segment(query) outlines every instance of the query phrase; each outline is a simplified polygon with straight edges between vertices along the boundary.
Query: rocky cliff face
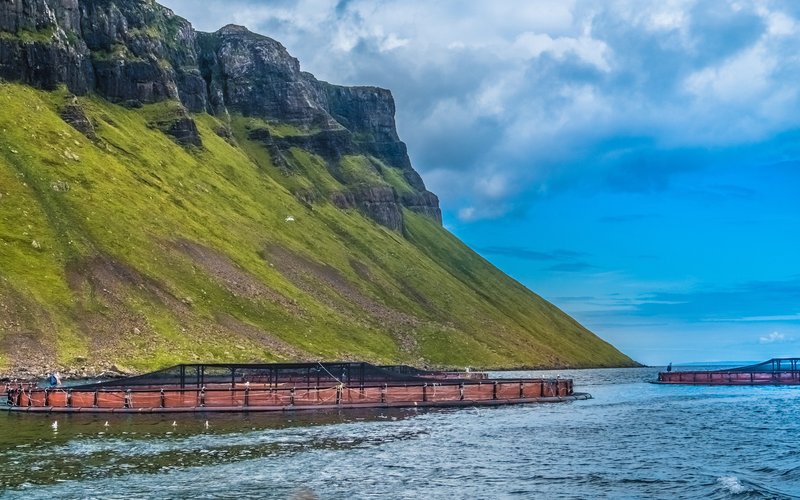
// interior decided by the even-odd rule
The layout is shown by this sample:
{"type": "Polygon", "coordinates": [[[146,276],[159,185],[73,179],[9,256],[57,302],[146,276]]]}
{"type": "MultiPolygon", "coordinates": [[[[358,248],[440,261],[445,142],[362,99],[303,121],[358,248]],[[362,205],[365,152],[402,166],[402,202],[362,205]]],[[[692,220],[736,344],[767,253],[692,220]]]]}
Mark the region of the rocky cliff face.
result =
{"type": "MultiPolygon", "coordinates": [[[[292,147],[302,147],[324,158],[333,176],[338,177],[338,163],[344,155],[361,154],[370,156],[399,171],[414,192],[399,193],[391,187],[357,184],[348,193],[331,195],[329,201],[344,208],[358,208],[376,221],[395,230],[403,230],[402,206],[442,222],[437,197],[426,190],[422,179],[412,167],[405,146],[398,137],[394,121],[395,105],[390,91],[372,87],[342,87],[323,82],[300,70],[300,65],[279,42],[236,26],[227,26],[215,33],[199,33],[185,20],[151,0],[0,0],[0,78],[49,89],[64,85],[74,94],[96,93],[110,101],[132,107],[165,101],[179,101],[185,110],[156,125],[184,145],[202,146],[190,113],[207,112],[224,117],[234,113],[292,125],[298,132],[290,137],[260,137],[276,164],[292,147]]],[[[79,110],[70,109],[68,116],[79,114],[79,110]]]]}

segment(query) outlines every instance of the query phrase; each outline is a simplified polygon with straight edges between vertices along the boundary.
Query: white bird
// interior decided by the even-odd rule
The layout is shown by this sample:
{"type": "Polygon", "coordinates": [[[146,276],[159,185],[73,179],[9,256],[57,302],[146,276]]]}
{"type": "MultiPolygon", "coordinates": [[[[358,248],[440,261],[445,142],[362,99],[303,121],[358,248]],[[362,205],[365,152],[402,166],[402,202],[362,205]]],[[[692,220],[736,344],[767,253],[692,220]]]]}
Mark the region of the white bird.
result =
{"type": "Polygon", "coordinates": [[[205,429],[209,429],[209,424],[208,420],[206,420],[204,425],[205,429]]]}
{"type": "Polygon", "coordinates": [[[108,428],[109,427],[109,423],[110,422],[106,421],[105,420],[104,427],[108,428]]]}
{"type": "Polygon", "coordinates": [[[175,421],[173,421],[172,425],[173,429],[175,427],[177,427],[177,422],[175,421]]]}
{"type": "Polygon", "coordinates": [[[58,421],[53,421],[52,425],[51,423],[51,428],[56,431],[58,430],[58,421]]]}

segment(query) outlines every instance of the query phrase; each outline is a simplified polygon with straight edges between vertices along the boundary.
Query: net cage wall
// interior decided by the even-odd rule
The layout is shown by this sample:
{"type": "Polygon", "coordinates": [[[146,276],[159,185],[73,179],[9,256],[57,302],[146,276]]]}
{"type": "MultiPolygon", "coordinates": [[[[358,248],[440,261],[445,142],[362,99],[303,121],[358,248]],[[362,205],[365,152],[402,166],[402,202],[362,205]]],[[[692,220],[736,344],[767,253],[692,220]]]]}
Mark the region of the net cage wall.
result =
{"type": "Polygon", "coordinates": [[[800,371],[800,358],[774,358],[767,361],[753,365],[723,370],[718,370],[721,372],[750,372],[765,373],[796,372],[800,371]]]}
{"type": "Polygon", "coordinates": [[[197,388],[213,386],[233,386],[252,384],[275,386],[290,384],[296,387],[316,387],[340,384],[348,386],[360,386],[377,385],[386,383],[423,382],[427,380],[426,371],[404,366],[393,366],[381,367],[367,363],[335,362],[318,363],[258,364],[183,364],[141,375],[98,383],[76,386],[72,389],[154,388],[168,386],[174,386],[182,388],[197,388]]]}

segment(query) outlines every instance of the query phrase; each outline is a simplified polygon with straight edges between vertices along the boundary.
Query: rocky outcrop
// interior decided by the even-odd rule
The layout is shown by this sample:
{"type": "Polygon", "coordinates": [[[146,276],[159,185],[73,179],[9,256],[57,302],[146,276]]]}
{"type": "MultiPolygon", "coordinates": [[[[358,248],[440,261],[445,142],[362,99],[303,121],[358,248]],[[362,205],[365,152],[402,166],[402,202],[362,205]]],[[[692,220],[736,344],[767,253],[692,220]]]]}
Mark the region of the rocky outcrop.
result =
{"type": "Polygon", "coordinates": [[[398,198],[394,189],[383,186],[360,186],[348,192],[331,194],[331,202],[339,208],[344,209],[355,208],[360,210],[378,223],[395,231],[401,231],[403,227],[403,218],[398,198]]]}
{"type": "Polygon", "coordinates": [[[252,140],[259,141],[269,149],[275,147],[280,151],[286,151],[293,147],[301,148],[318,155],[334,164],[346,155],[357,154],[360,150],[354,141],[350,132],[346,129],[324,130],[301,135],[282,137],[273,136],[268,129],[260,128],[249,131],[248,137],[252,140]]]}
{"type": "Polygon", "coordinates": [[[186,146],[202,146],[202,142],[196,123],[188,116],[183,116],[177,118],[166,126],[163,130],[166,134],[171,136],[179,144],[186,146]]]}
{"type": "Polygon", "coordinates": [[[442,224],[442,213],[439,207],[439,199],[435,194],[426,190],[419,193],[409,193],[402,196],[401,201],[404,206],[415,212],[426,216],[437,221],[440,224],[442,224]]]}
{"type": "Polygon", "coordinates": [[[225,107],[247,115],[259,116],[266,119],[294,124],[310,130],[314,129],[331,130],[344,128],[326,112],[324,97],[300,69],[299,61],[291,56],[280,43],[270,38],[253,33],[241,26],[229,25],[212,35],[217,39],[208,44],[216,50],[211,54],[205,54],[204,60],[211,62],[213,70],[204,72],[212,77],[206,80],[209,88],[222,88],[225,107]]]}
{"type": "MultiPolygon", "coordinates": [[[[295,126],[300,133],[287,137],[259,136],[278,167],[290,169],[283,156],[288,148],[299,147],[319,155],[330,165],[332,174],[337,177],[336,164],[344,155],[359,154],[373,156],[390,168],[398,169],[417,194],[400,196],[387,194],[385,186],[369,186],[352,204],[381,224],[394,228],[402,227],[402,205],[441,221],[437,198],[426,191],[424,183],[410,163],[405,144],[399,139],[395,125],[395,104],[390,91],[374,87],[344,87],[323,82],[300,70],[300,65],[278,41],[253,33],[241,26],[229,25],[214,33],[197,33],[188,22],[153,0],[0,0],[0,77],[50,90],[64,84],[73,94],[82,95],[93,92],[113,102],[132,107],[170,100],[179,101],[188,112],[207,112],[224,117],[231,112],[295,126]]],[[[202,143],[191,115],[187,113],[168,123],[157,126],[181,144],[198,146],[202,143]]],[[[88,135],[93,133],[74,108],[65,109],[65,119],[88,135]]]]}
{"type": "Polygon", "coordinates": [[[113,102],[137,101],[150,103],[179,98],[190,111],[205,111],[206,105],[204,83],[198,68],[195,33],[189,22],[175,15],[169,10],[149,0],[110,1],[106,0],[81,0],[81,37],[90,51],[96,80],[93,90],[113,102]]]}
{"type": "Polygon", "coordinates": [[[83,94],[94,88],[94,74],[88,57],[89,51],[82,39],[75,33],[80,33],[81,19],[78,0],[4,0],[0,2],[0,78],[24,82],[45,89],[54,89],[61,84],[67,84],[74,93],[83,94]]]}
{"type": "Polygon", "coordinates": [[[78,104],[77,99],[73,98],[71,102],[62,108],[60,115],[62,119],[91,140],[97,139],[96,133],[94,125],[81,106],[78,104]]]}

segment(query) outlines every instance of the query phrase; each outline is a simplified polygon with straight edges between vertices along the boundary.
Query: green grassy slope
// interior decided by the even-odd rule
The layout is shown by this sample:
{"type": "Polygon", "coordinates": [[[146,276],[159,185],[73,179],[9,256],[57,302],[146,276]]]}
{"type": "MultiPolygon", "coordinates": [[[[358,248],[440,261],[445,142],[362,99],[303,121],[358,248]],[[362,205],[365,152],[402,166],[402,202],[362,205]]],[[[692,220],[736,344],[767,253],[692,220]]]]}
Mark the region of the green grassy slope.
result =
{"type": "MultiPolygon", "coordinates": [[[[226,126],[209,115],[195,116],[204,147],[182,148],[151,124],[174,113],[174,104],[164,103],[133,111],[90,96],[78,101],[95,124],[98,140],[89,140],[58,117],[67,96],[61,92],[47,93],[16,84],[0,84],[0,372],[86,366],[92,372],[112,366],[139,371],[179,362],[311,359],[353,359],[448,366],[510,367],[519,366],[603,366],[632,364],[631,360],[489,264],[432,221],[407,211],[405,236],[383,228],[355,211],[343,211],[323,202],[309,206],[299,202],[290,191],[301,187],[324,194],[348,188],[330,175],[321,159],[300,149],[291,152],[291,174],[275,167],[263,147],[247,139],[245,119],[233,119],[235,138],[226,140],[215,132],[226,126]]],[[[343,157],[340,167],[349,186],[361,182],[394,186],[400,193],[408,187],[401,175],[370,157],[343,157]]]]}

